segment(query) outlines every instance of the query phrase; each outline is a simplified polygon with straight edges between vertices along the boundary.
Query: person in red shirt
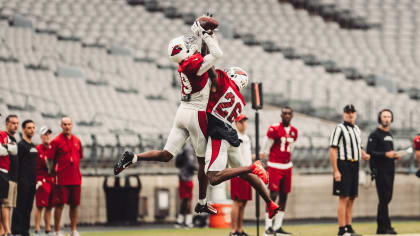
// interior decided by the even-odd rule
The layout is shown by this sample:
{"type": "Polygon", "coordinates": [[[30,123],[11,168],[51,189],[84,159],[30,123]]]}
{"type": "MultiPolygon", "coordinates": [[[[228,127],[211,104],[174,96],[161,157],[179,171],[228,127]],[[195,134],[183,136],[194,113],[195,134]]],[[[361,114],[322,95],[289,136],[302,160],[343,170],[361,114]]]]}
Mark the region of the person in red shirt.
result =
{"type": "Polygon", "coordinates": [[[10,160],[9,159],[7,146],[8,140],[8,135],[5,131],[0,131],[0,199],[2,199],[7,198],[9,190],[9,178],[7,172],[8,174],[10,160]]]}
{"type": "Polygon", "coordinates": [[[290,234],[282,229],[282,224],[286,206],[287,196],[291,191],[292,175],[292,170],[291,153],[293,149],[293,145],[296,141],[298,137],[298,130],[290,124],[293,117],[293,110],[289,107],[283,107],[281,115],[281,120],[280,124],[275,124],[270,126],[267,132],[267,136],[262,149],[262,157],[269,155],[269,159],[267,163],[267,168],[269,176],[269,186],[271,197],[274,201],[279,196],[279,200],[278,202],[280,209],[274,220],[274,226],[272,220],[266,217],[266,230],[265,235],[283,234],[287,235],[290,234]]]}
{"type": "Polygon", "coordinates": [[[54,159],[54,167],[56,175],[55,178],[55,185],[53,193],[53,206],[55,207],[54,216],[54,228],[56,235],[61,235],[60,230],[61,217],[64,204],[68,204],[70,207],[70,216],[71,236],[77,236],[80,234],[76,231],[78,216],[78,207],[80,204],[82,178],[80,170],[80,161],[83,157],[82,145],[78,137],[72,134],[72,129],[73,125],[71,117],[63,117],[61,123],[62,133],[57,136],[51,143],[52,149],[52,155],[54,159]]]}
{"type": "Polygon", "coordinates": [[[417,160],[418,164],[418,168],[419,168],[417,172],[416,171],[416,176],[420,178],[420,132],[414,139],[414,145],[415,153],[417,160]]]}
{"type": "Polygon", "coordinates": [[[42,143],[36,146],[38,153],[36,164],[36,193],[35,198],[36,198],[35,221],[35,235],[40,231],[40,225],[42,212],[45,207],[44,219],[45,223],[45,233],[49,234],[51,230],[50,219],[51,219],[52,203],[52,190],[54,182],[54,179],[51,174],[52,165],[52,146],[50,145],[51,141],[51,134],[52,132],[50,128],[43,126],[40,130],[40,135],[42,143]]]}

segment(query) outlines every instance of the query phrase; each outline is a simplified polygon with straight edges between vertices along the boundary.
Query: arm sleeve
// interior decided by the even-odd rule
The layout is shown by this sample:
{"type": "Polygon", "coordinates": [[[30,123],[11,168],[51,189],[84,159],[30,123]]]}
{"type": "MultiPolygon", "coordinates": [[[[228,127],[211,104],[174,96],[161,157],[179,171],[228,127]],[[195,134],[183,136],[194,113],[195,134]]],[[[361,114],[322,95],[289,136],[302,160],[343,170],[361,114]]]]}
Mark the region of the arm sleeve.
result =
{"type": "Polygon", "coordinates": [[[369,154],[373,157],[370,159],[386,159],[385,152],[381,151],[377,151],[376,146],[377,148],[377,142],[378,140],[373,133],[369,136],[368,141],[367,148],[366,152],[369,154]]]}
{"type": "Polygon", "coordinates": [[[330,147],[334,147],[337,148],[339,143],[339,141],[342,135],[342,131],[340,126],[337,126],[333,132],[330,137],[330,147]]]}
{"type": "Polygon", "coordinates": [[[274,142],[274,139],[271,138],[267,136],[268,137],[265,137],[262,149],[262,153],[266,156],[269,155],[270,151],[271,148],[274,142]]]}
{"type": "Polygon", "coordinates": [[[199,76],[203,75],[206,72],[213,66],[214,66],[219,59],[223,56],[223,53],[218,44],[218,43],[214,33],[213,36],[208,35],[207,37],[203,38],[203,40],[206,44],[209,50],[209,54],[204,57],[204,59],[203,63],[199,69],[196,74],[199,76]]]}

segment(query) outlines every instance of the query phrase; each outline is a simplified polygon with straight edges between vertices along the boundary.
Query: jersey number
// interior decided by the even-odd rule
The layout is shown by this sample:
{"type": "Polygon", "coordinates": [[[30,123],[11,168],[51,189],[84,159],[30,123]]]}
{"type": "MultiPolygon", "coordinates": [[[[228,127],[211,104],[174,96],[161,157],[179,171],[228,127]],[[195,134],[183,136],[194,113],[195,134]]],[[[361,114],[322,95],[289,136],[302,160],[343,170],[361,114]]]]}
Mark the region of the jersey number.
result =
{"type": "Polygon", "coordinates": [[[182,73],[179,73],[180,78],[182,86],[182,93],[186,95],[190,94],[192,91],[192,86],[186,75],[182,73]]]}
{"type": "Polygon", "coordinates": [[[226,118],[226,116],[228,116],[227,119],[230,123],[233,123],[234,119],[241,113],[242,109],[240,102],[237,102],[235,105],[235,97],[233,93],[231,91],[224,96],[224,98],[229,101],[223,102],[222,102],[217,106],[215,110],[217,114],[219,114],[221,117],[226,118]],[[234,107],[230,114],[228,114],[228,111],[225,111],[229,108],[233,106],[234,104],[234,107]]]}
{"type": "Polygon", "coordinates": [[[280,140],[281,144],[280,142],[280,151],[283,152],[290,152],[294,149],[293,148],[294,139],[292,138],[281,137],[280,140]],[[287,143],[287,147],[286,149],[286,145],[287,143]]]}

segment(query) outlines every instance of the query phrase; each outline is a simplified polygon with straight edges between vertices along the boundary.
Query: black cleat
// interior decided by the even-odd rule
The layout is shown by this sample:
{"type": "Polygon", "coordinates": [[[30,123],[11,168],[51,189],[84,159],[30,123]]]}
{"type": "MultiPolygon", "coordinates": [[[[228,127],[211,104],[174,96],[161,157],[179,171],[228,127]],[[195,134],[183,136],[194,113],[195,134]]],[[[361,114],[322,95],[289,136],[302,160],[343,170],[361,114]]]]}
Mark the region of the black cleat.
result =
{"type": "Polygon", "coordinates": [[[271,228],[273,227],[270,227],[265,231],[264,236],[275,236],[275,231],[271,228]]]}
{"type": "Polygon", "coordinates": [[[125,151],[122,156],[122,157],[114,166],[114,175],[117,175],[125,169],[130,165],[132,164],[132,161],[134,157],[134,153],[133,152],[125,151]]]}
{"type": "Polygon", "coordinates": [[[362,236],[362,235],[355,232],[351,225],[347,226],[346,225],[347,231],[347,232],[351,234],[351,236],[362,236]]]}
{"type": "Polygon", "coordinates": [[[207,203],[204,205],[200,205],[202,204],[197,203],[195,207],[195,212],[198,213],[203,213],[214,214],[212,215],[217,214],[218,211],[212,206],[207,203]]]}
{"type": "Polygon", "coordinates": [[[281,235],[291,235],[291,233],[287,232],[282,229],[282,227],[281,227],[275,231],[275,234],[276,236],[281,235]]]}
{"type": "Polygon", "coordinates": [[[243,231],[244,232],[238,234],[241,236],[250,236],[248,234],[243,231]]]}

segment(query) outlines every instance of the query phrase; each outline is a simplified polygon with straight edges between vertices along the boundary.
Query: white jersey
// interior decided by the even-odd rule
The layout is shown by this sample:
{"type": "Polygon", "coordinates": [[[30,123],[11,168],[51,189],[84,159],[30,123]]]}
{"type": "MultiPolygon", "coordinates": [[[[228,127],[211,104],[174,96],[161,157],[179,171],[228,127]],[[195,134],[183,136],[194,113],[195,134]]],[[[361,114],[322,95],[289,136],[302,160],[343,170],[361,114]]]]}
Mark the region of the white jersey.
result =
{"type": "Polygon", "coordinates": [[[211,82],[212,81],[208,80],[205,86],[200,91],[190,94],[190,97],[188,101],[181,101],[181,106],[185,108],[189,108],[197,110],[206,110],[207,105],[209,98],[210,92],[211,82]]]}
{"type": "Polygon", "coordinates": [[[252,164],[252,158],[251,141],[248,135],[244,134],[242,134],[238,132],[239,139],[243,141],[242,142],[239,147],[240,151],[240,158],[242,165],[243,166],[247,166],[252,164]]]}

